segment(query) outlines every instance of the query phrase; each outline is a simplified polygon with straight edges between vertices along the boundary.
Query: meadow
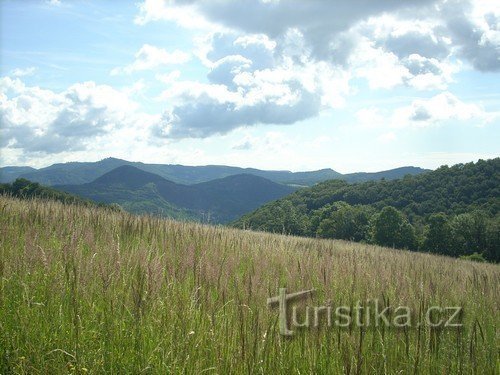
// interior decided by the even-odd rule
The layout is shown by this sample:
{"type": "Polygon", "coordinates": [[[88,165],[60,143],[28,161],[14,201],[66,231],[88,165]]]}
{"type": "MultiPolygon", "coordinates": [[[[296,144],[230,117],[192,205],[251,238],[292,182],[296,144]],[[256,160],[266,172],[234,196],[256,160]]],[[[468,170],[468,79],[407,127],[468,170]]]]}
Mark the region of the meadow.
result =
{"type": "Polygon", "coordinates": [[[50,201],[24,200],[0,197],[0,374],[125,373],[248,374],[495,374],[499,371],[500,266],[341,241],[294,237],[183,222],[50,201]],[[278,326],[278,310],[267,307],[266,298],[277,295],[282,286],[291,292],[315,288],[314,304],[333,299],[335,304],[352,305],[357,301],[377,297],[387,306],[406,305],[420,317],[429,306],[463,306],[462,328],[435,328],[428,326],[400,328],[326,327],[298,330],[291,339],[280,336],[278,326]]]}

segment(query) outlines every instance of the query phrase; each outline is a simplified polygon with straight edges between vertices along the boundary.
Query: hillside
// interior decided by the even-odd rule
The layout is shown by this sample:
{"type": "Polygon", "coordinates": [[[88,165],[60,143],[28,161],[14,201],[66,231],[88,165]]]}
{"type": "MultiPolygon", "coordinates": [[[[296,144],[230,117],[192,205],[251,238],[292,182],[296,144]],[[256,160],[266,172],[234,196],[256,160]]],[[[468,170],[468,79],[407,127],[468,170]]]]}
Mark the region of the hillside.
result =
{"type": "MultiPolygon", "coordinates": [[[[310,239],[244,231],[154,218],[133,216],[126,213],[61,205],[56,202],[25,201],[0,197],[0,342],[0,373],[90,373],[156,373],[279,374],[292,373],[351,374],[454,373],[494,374],[498,363],[498,302],[500,267],[447,258],[340,241],[310,239]],[[371,307],[369,300],[377,300],[381,308],[388,308],[391,323],[400,305],[412,312],[411,324],[402,328],[382,325],[358,326],[353,317],[345,326],[327,325],[327,319],[321,319],[319,328],[294,328],[295,335],[286,339],[280,336],[277,308],[269,308],[265,301],[285,285],[289,293],[312,289],[316,291],[307,301],[308,305],[356,306],[371,307]],[[460,306],[465,312],[452,321],[461,327],[432,326],[425,320],[430,306],[460,306]]],[[[431,323],[452,317],[448,312],[434,317],[431,323]]],[[[300,312],[305,310],[303,303],[294,302],[300,312]]]]}
{"type": "Polygon", "coordinates": [[[12,167],[6,166],[8,167],[4,167],[0,168],[0,183],[9,183],[14,181],[22,175],[26,174],[37,171],[35,170],[37,169],[30,167],[12,167]]]}
{"type": "Polygon", "coordinates": [[[260,177],[248,174],[235,175],[198,184],[190,185],[185,185],[174,183],[154,174],[129,165],[125,165],[108,172],[91,183],[79,185],[64,185],[56,186],[57,189],[75,194],[98,202],[113,203],[118,203],[126,210],[135,213],[150,213],[180,219],[194,219],[219,223],[229,222],[255,209],[265,203],[283,197],[296,189],[283,185],[278,184],[260,177]]]}
{"type": "Polygon", "coordinates": [[[25,179],[19,178],[10,184],[0,184],[0,195],[25,199],[39,199],[55,201],[67,204],[74,204],[88,206],[99,206],[116,209],[116,207],[113,207],[101,204],[101,205],[87,199],[48,187],[42,186],[38,183],[27,180],[25,179]]]}
{"type": "Polygon", "coordinates": [[[38,170],[28,167],[8,167],[0,168],[0,182],[10,182],[20,177],[46,185],[73,185],[89,183],[108,172],[120,166],[129,165],[160,176],[168,180],[181,184],[189,185],[240,174],[250,174],[262,177],[278,183],[303,186],[311,186],[319,182],[334,179],[343,179],[349,182],[370,180],[383,178],[388,179],[400,178],[407,174],[418,174],[427,171],[421,168],[405,167],[387,171],[374,173],[355,173],[344,175],[331,169],[324,169],[316,171],[300,172],[261,170],[253,168],[244,168],[214,165],[202,166],[189,166],[166,164],[149,164],[129,161],[113,158],[107,158],[97,162],[72,162],[55,164],[38,170]]]}
{"type": "Polygon", "coordinates": [[[302,189],[276,202],[272,202],[243,217],[235,223],[236,226],[274,232],[284,232],[298,235],[315,236],[373,242],[376,221],[385,207],[392,206],[401,212],[385,211],[384,215],[391,215],[409,230],[406,234],[393,233],[406,238],[386,239],[385,245],[438,252],[450,255],[469,255],[475,252],[483,253],[491,260],[498,261],[500,256],[500,241],[498,237],[500,200],[500,158],[475,163],[461,164],[450,167],[444,166],[434,171],[415,176],[408,176],[399,180],[358,183],[350,185],[343,181],[334,180],[321,183],[310,188],[302,189]]]}

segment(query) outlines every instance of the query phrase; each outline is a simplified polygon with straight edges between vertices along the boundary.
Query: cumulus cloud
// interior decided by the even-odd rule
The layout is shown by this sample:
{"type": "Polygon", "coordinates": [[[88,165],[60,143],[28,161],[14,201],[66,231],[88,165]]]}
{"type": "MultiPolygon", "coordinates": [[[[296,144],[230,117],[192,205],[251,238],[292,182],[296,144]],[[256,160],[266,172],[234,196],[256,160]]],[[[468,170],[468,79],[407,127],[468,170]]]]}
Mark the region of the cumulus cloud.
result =
{"type": "Polygon", "coordinates": [[[105,85],[97,85],[93,82],[78,83],[59,93],[33,86],[27,86],[18,78],[2,77],[0,81],[0,113],[2,120],[2,129],[1,146],[13,149],[22,149],[26,152],[32,152],[50,154],[84,149],[88,144],[97,138],[113,132],[133,120],[131,114],[138,106],[128,98],[126,94],[105,85]]]}
{"type": "MultiPolygon", "coordinates": [[[[204,37],[199,39],[200,47],[196,54],[209,70],[207,74],[208,83],[178,82],[165,77],[164,81],[171,86],[160,96],[170,105],[155,128],[155,135],[174,138],[193,137],[207,137],[213,134],[224,134],[236,128],[258,124],[290,124],[316,116],[325,109],[341,107],[352,90],[350,83],[353,78],[364,79],[373,90],[405,86],[420,90],[447,90],[456,72],[462,68],[461,60],[479,70],[497,70],[499,57],[499,9],[478,0],[424,0],[417,2],[413,0],[354,0],[347,3],[343,1],[262,1],[250,2],[242,0],[222,2],[208,0],[192,1],[176,1],[146,0],[140,4],[135,23],[140,24],[162,20],[173,21],[184,27],[204,29],[204,37]]],[[[435,116],[425,119],[427,112],[417,108],[414,121],[429,121],[440,118],[435,116]]]]}
{"type": "Polygon", "coordinates": [[[442,12],[445,16],[446,24],[454,44],[457,48],[457,55],[470,62],[475,69],[482,71],[500,71],[500,6],[495,2],[471,4],[455,0],[451,0],[443,4],[442,12]],[[486,4],[490,5],[482,9],[481,6],[486,4]]]}
{"type": "Polygon", "coordinates": [[[213,83],[219,84],[223,84],[227,86],[235,87],[233,79],[238,75],[245,71],[249,71],[253,64],[252,60],[240,55],[230,55],[222,58],[216,61],[213,65],[211,70],[207,76],[209,80],[213,83]]]}
{"type": "Polygon", "coordinates": [[[487,112],[477,104],[462,101],[454,95],[448,92],[444,92],[427,99],[416,99],[408,106],[396,110],[393,116],[392,121],[395,126],[400,126],[409,125],[421,127],[444,122],[449,120],[462,121],[472,120],[478,125],[482,125],[487,123],[498,117],[498,113],[487,112]]]}
{"type": "MultiPolygon", "coordinates": [[[[369,129],[381,129],[387,131],[385,134],[394,134],[392,130],[407,127],[421,128],[431,126],[439,126],[446,123],[455,123],[459,122],[472,124],[475,126],[484,126],[500,118],[500,112],[488,111],[478,104],[464,101],[447,91],[445,91],[428,98],[418,99],[413,100],[408,104],[392,110],[385,108],[370,107],[359,110],[355,115],[356,121],[358,126],[369,129]]],[[[380,136],[379,140],[390,141],[391,137],[380,136]]]]}
{"type": "Polygon", "coordinates": [[[163,0],[146,0],[139,5],[139,14],[135,17],[134,22],[139,25],[143,25],[150,22],[160,20],[175,21],[180,25],[187,28],[203,29],[204,28],[214,29],[217,26],[206,20],[204,16],[199,13],[194,4],[190,4],[190,1],[185,1],[182,7],[170,6],[163,0]]]}
{"type": "Polygon", "coordinates": [[[128,66],[114,68],[111,72],[112,76],[123,73],[129,74],[138,71],[154,69],[162,65],[181,64],[185,63],[190,60],[190,56],[188,53],[178,50],[174,50],[173,52],[169,52],[164,49],[153,46],[148,44],[144,44],[135,55],[135,61],[128,66]]]}
{"type": "Polygon", "coordinates": [[[260,124],[292,124],[298,121],[317,116],[323,108],[338,108],[344,105],[344,96],[349,89],[348,83],[349,74],[322,61],[317,61],[306,55],[302,55],[302,63],[297,64],[291,56],[282,54],[278,59],[275,52],[276,43],[263,34],[242,35],[234,32],[226,33],[218,32],[204,39],[211,44],[203,52],[202,59],[209,70],[207,76],[209,83],[201,83],[189,81],[169,81],[170,87],[162,93],[159,99],[171,104],[171,108],[165,111],[161,122],[157,125],[155,134],[164,137],[178,138],[191,137],[208,137],[214,134],[224,134],[238,127],[260,124]]]}
{"type": "Polygon", "coordinates": [[[195,1],[177,1],[145,0],[140,6],[136,22],[140,24],[160,20],[174,21],[183,26],[209,25],[213,28],[217,25],[219,29],[240,31],[245,34],[261,34],[278,43],[278,49],[284,43],[291,30],[298,30],[303,36],[306,47],[316,59],[340,62],[348,56],[355,43],[348,31],[364,22],[366,31],[370,31],[370,26],[375,27],[378,35],[373,35],[372,41],[401,58],[414,54],[429,58],[443,59],[455,51],[462,57],[472,63],[475,68],[482,70],[497,70],[500,63],[499,56],[499,23],[500,9],[493,1],[441,0],[385,0],[381,1],[361,0],[354,0],[347,3],[343,1],[258,1],[250,3],[244,0],[225,2],[205,0],[195,1]]]}
{"type": "MultiPolygon", "coordinates": [[[[263,1],[249,2],[244,0],[225,2],[219,2],[207,0],[193,1],[172,1],[146,0],[140,6],[140,12],[135,22],[142,23],[163,19],[175,21],[184,26],[186,22],[187,15],[203,19],[205,23],[218,24],[224,27],[252,34],[265,34],[274,39],[286,34],[289,29],[297,28],[301,30],[315,50],[321,55],[322,45],[327,48],[331,37],[340,31],[347,29],[356,22],[369,16],[400,9],[415,8],[415,2],[411,0],[386,0],[382,1],[360,0],[353,0],[348,3],[341,1],[276,1],[263,1]]],[[[432,0],[421,0],[419,6],[432,3],[432,0]]]]}
{"type": "Polygon", "coordinates": [[[218,84],[203,84],[195,82],[179,82],[174,85],[161,96],[165,99],[170,99],[178,103],[172,109],[165,112],[161,120],[156,127],[155,134],[162,137],[175,138],[184,138],[189,137],[202,138],[217,134],[224,134],[238,127],[254,125],[258,123],[289,124],[311,117],[317,114],[321,105],[321,97],[313,92],[308,91],[296,78],[274,76],[272,71],[267,72],[258,72],[256,76],[248,77],[240,77],[238,90],[232,91],[227,86],[218,84]]]}

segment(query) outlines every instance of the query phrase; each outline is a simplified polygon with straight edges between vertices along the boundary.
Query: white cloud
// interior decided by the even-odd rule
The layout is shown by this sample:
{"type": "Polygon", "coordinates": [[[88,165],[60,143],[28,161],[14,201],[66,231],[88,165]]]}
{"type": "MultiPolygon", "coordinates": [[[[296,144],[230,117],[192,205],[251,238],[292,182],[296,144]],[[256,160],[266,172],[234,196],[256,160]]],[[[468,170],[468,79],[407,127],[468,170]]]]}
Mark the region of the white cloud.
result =
{"type": "Polygon", "coordinates": [[[479,126],[487,125],[495,120],[500,118],[500,112],[491,112],[487,111],[480,105],[476,103],[464,102],[450,92],[446,91],[428,98],[414,99],[407,105],[391,110],[384,108],[369,107],[360,110],[355,113],[356,121],[356,126],[368,129],[384,129],[388,131],[378,138],[387,141],[391,139],[393,131],[388,129],[395,129],[407,127],[412,127],[419,128],[431,126],[438,126],[450,121],[457,122],[470,123],[479,126]]]}
{"type": "Polygon", "coordinates": [[[137,113],[138,105],[129,98],[126,93],[114,89],[106,85],[98,85],[93,82],[78,83],[59,93],[33,86],[27,86],[18,78],[2,77],[0,81],[0,112],[2,119],[2,146],[11,149],[22,149],[26,153],[34,153],[51,154],[85,149],[94,142],[99,139],[132,125],[137,121],[146,120],[147,116],[137,113]]]}
{"type": "Polygon", "coordinates": [[[425,90],[434,89],[445,90],[450,82],[453,82],[452,75],[459,70],[459,63],[454,64],[448,61],[440,61],[434,58],[427,58],[417,54],[412,54],[404,59],[403,63],[408,69],[411,74],[407,79],[406,83],[410,86],[419,90],[425,90]]]}
{"type": "Polygon", "coordinates": [[[211,82],[219,84],[223,84],[229,86],[234,86],[234,80],[235,76],[239,75],[244,72],[250,70],[253,63],[251,60],[240,55],[229,55],[217,60],[213,65],[212,63],[212,68],[207,77],[211,82]]]}
{"type": "Polygon", "coordinates": [[[155,75],[155,78],[159,81],[163,83],[168,85],[174,82],[181,76],[181,72],[179,70],[175,70],[165,74],[159,74],[155,75]]]}
{"type": "Polygon", "coordinates": [[[18,77],[29,76],[33,75],[37,69],[36,67],[29,67],[25,68],[17,68],[12,71],[10,75],[14,77],[18,77]]]}
{"type": "Polygon", "coordinates": [[[302,119],[308,118],[317,114],[321,105],[321,98],[315,94],[308,91],[294,78],[275,76],[270,72],[259,72],[258,76],[249,81],[245,81],[238,86],[238,90],[232,91],[227,86],[218,84],[205,84],[187,81],[174,83],[171,87],[162,94],[162,99],[176,103],[172,108],[164,113],[162,120],[156,128],[156,135],[169,138],[183,138],[188,137],[203,138],[215,134],[224,134],[238,127],[254,125],[259,123],[278,124],[290,124],[302,119]]]}
{"type": "Polygon", "coordinates": [[[317,116],[324,108],[339,108],[345,104],[345,97],[349,92],[350,73],[322,61],[316,61],[309,56],[303,56],[300,65],[293,60],[293,56],[283,55],[277,60],[275,54],[276,44],[265,35],[257,34],[241,35],[237,33],[218,33],[204,39],[211,43],[199,56],[210,70],[207,76],[209,84],[192,81],[176,81],[167,76],[165,81],[169,86],[158,98],[171,106],[165,112],[155,134],[169,138],[208,137],[214,134],[224,134],[236,128],[261,124],[292,124],[298,121],[317,116]]]}
{"type": "Polygon", "coordinates": [[[153,46],[145,43],[135,55],[135,61],[131,64],[124,67],[120,67],[114,68],[111,72],[112,76],[123,73],[129,74],[137,71],[150,70],[158,67],[162,65],[182,64],[188,62],[191,58],[188,53],[178,50],[174,50],[173,52],[169,52],[164,49],[153,46]]]}
{"type": "Polygon", "coordinates": [[[392,124],[397,127],[402,126],[413,126],[422,127],[441,123],[449,120],[462,121],[468,121],[472,120],[478,125],[482,125],[489,122],[498,117],[498,113],[487,112],[477,104],[464,102],[449,92],[444,92],[427,99],[419,99],[415,100],[408,106],[398,109],[393,113],[392,120],[392,124]]]}
{"type": "MultiPolygon", "coordinates": [[[[197,40],[199,47],[195,54],[210,71],[206,74],[210,84],[190,82],[176,82],[177,78],[162,76],[162,81],[171,86],[160,96],[169,104],[156,133],[166,137],[207,137],[213,134],[226,133],[236,128],[258,124],[289,124],[319,115],[325,109],[342,107],[353,90],[350,86],[352,79],[359,78],[366,80],[370,89],[375,90],[405,86],[419,90],[446,90],[461,66],[457,53],[464,57],[447,13],[441,0],[426,0],[418,3],[408,0],[394,2],[390,0],[371,2],[356,0],[348,4],[339,1],[294,3],[286,2],[256,2],[252,3],[200,1],[195,2],[146,0],[139,7],[139,13],[135,21],[139,24],[162,20],[173,21],[184,27],[202,27],[205,35],[197,40]]],[[[491,20],[483,24],[480,34],[484,43],[493,43],[497,36],[491,20]]],[[[462,15],[467,9],[465,4],[457,4],[456,13],[462,15]]],[[[480,17],[472,22],[480,24],[480,17]]]]}
{"type": "Polygon", "coordinates": [[[358,46],[355,52],[351,58],[357,76],[365,78],[368,82],[370,89],[388,89],[401,84],[411,75],[408,69],[401,64],[397,56],[391,52],[386,52],[380,48],[374,48],[369,40],[364,39],[358,46]]]}
{"type": "Polygon", "coordinates": [[[139,25],[143,25],[153,21],[165,20],[168,21],[173,21],[186,28],[203,29],[209,29],[213,30],[218,27],[213,23],[208,21],[204,16],[199,13],[195,4],[187,2],[183,7],[172,6],[169,2],[162,0],[146,0],[139,4],[139,14],[135,17],[134,22],[139,25]]]}

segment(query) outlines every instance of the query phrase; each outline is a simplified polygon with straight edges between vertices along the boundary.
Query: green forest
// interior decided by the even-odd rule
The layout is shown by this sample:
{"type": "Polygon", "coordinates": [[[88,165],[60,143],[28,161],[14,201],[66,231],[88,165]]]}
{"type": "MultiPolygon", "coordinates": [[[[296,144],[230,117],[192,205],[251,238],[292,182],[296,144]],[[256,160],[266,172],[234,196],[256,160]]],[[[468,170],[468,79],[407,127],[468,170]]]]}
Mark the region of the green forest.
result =
{"type": "Polygon", "coordinates": [[[500,219],[498,214],[500,205],[500,158],[488,160],[480,160],[476,163],[458,164],[451,167],[443,166],[434,171],[390,181],[385,180],[351,184],[338,180],[331,180],[300,190],[280,200],[269,203],[232,224],[241,228],[304,236],[349,240],[417,251],[422,251],[477,260],[500,261],[500,219]]]}

